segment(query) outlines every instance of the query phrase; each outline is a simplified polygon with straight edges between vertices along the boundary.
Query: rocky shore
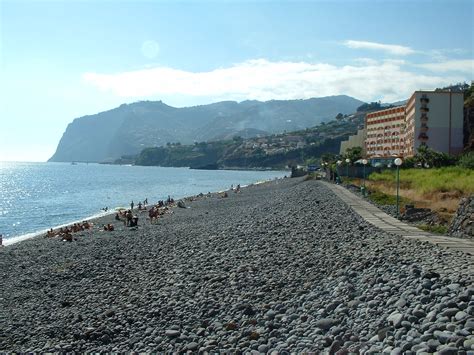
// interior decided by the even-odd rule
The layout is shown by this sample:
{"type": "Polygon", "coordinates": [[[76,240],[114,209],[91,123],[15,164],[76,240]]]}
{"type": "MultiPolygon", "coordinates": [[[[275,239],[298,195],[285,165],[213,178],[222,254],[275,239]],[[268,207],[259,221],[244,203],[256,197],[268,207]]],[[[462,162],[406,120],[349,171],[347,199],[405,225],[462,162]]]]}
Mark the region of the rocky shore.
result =
{"type": "Polygon", "coordinates": [[[127,228],[109,216],[97,221],[95,226],[114,222],[115,232],[95,231],[77,233],[73,242],[39,238],[0,249],[0,352],[52,352],[93,351],[270,353],[302,352],[415,354],[420,353],[461,354],[474,351],[474,265],[471,257],[430,244],[405,240],[378,230],[363,220],[318,181],[298,179],[279,180],[246,188],[225,198],[215,195],[185,202],[186,208],[176,208],[153,225],[141,218],[138,228],[127,228]]]}

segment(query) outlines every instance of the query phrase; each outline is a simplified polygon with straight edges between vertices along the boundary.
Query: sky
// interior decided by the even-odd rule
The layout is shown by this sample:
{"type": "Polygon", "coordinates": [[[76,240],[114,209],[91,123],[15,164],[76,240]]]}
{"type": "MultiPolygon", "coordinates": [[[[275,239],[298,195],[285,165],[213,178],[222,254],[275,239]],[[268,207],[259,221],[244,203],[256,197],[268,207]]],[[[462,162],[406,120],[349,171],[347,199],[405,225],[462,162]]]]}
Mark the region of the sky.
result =
{"type": "Polygon", "coordinates": [[[108,110],[123,104],[144,100],[160,100],[174,107],[191,106],[225,100],[245,100],[300,99],[345,94],[367,102],[375,101],[392,102],[407,99],[414,90],[428,90],[474,79],[474,2],[470,0],[435,0],[361,1],[353,0],[307,1],[117,1],[108,0],[48,1],[0,0],[0,161],[45,161],[52,156],[66,127],[75,118],[108,110]]]}

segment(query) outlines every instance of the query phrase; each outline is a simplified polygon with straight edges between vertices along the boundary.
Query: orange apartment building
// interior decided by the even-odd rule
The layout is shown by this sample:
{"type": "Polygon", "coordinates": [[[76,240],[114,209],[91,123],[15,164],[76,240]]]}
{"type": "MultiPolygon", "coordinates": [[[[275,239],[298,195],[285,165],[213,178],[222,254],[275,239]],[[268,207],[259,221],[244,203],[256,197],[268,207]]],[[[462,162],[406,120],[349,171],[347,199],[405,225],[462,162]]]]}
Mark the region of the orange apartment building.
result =
{"type": "Polygon", "coordinates": [[[461,153],[463,149],[463,93],[446,91],[415,91],[410,98],[405,106],[394,107],[367,114],[365,123],[366,135],[365,143],[366,157],[372,159],[383,159],[399,157],[412,157],[420,146],[426,146],[436,151],[454,155],[461,153]]]}
{"type": "Polygon", "coordinates": [[[405,111],[405,106],[398,106],[367,114],[365,123],[366,131],[365,149],[367,157],[372,158],[386,158],[402,156],[405,148],[404,141],[405,111]]]}

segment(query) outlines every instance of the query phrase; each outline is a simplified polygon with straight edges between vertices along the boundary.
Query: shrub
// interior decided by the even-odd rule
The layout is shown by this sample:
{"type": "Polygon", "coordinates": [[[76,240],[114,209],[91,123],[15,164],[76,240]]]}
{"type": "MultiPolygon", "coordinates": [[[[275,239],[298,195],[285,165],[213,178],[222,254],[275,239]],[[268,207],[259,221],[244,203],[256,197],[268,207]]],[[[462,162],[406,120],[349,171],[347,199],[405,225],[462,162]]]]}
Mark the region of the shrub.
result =
{"type": "Polygon", "coordinates": [[[403,163],[400,168],[405,169],[407,169],[414,168],[417,162],[415,158],[416,157],[409,157],[404,160],[403,163]]]}
{"type": "Polygon", "coordinates": [[[436,151],[428,147],[424,146],[420,146],[417,153],[414,157],[414,162],[422,165],[428,167],[438,167],[451,166],[456,164],[457,158],[453,156],[448,155],[448,154],[436,151]]]}
{"type": "MultiPolygon", "coordinates": [[[[368,196],[368,198],[374,202],[379,205],[396,205],[397,200],[396,199],[396,195],[389,195],[379,191],[371,191],[371,192],[368,196]]],[[[411,201],[405,198],[400,196],[399,201],[400,205],[405,204],[411,203],[411,201]]]]}
{"type": "Polygon", "coordinates": [[[474,151],[472,151],[467,153],[462,156],[461,157],[458,162],[458,165],[464,168],[470,169],[474,169],[474,151]]]}

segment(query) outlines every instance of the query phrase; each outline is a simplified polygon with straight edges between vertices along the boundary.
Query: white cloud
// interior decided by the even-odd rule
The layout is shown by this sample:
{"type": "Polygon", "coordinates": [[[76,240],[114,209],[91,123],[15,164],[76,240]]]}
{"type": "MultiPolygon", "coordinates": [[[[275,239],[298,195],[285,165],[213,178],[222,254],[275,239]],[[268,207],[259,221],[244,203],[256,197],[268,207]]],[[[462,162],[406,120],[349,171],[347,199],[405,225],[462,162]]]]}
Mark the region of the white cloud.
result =
{"type": "Polygon", "coordinates": [[[472,79],[474,76],[474,60],[469,59],[467,60],[451,60],[435,63],[431,63],[421,64],[417,65],[417,66],[436,72],[445,72],[452,71],[463,72],[471,75],[472,79]]]}
{"type": "Polygon", "coordinates": [[[371,58],[361,57],[363,58],[356,58],[354,61],[360,65],[374,66],[379,64],[380,63],[376,60],[371,58]]]}
{"type": "Polygon", "coordinates": [[[362,49],[377,50],[387,52],[394,55],[401,55],[401,56],[413,54],[416,52],[409,47],[398,45],[383,44],[379,43],[364,41],[348,40],[342,43],[347,47],[357,49],[362,49]]]}
{"type": "Polygon", "coordinates": [[[390,60],[379,63],[366,61],[364,65],[354,65],[338,66],[322,63],[292,62],[273,62],[263,59],[255,59],[236,64],[227,68],[221,68],[206,72],[193,72],[164,67],[159,67],[113,74],[87,73],[83,75],[83,81],[103,91],[110,92],[123,98],[146,99],[160,99],[164,97],[179,97],[181,101],[191,101],[196,98],[204,98],[210,101],[255,99],[259,100],[282,99],[297,99],[345,94],[367,101],[380,100],[389,102],[407,98],[415,89],[429,89],[466,80],[463,76],[443,76],[426,75],[402,69],[403,62],[390,60]]]}

